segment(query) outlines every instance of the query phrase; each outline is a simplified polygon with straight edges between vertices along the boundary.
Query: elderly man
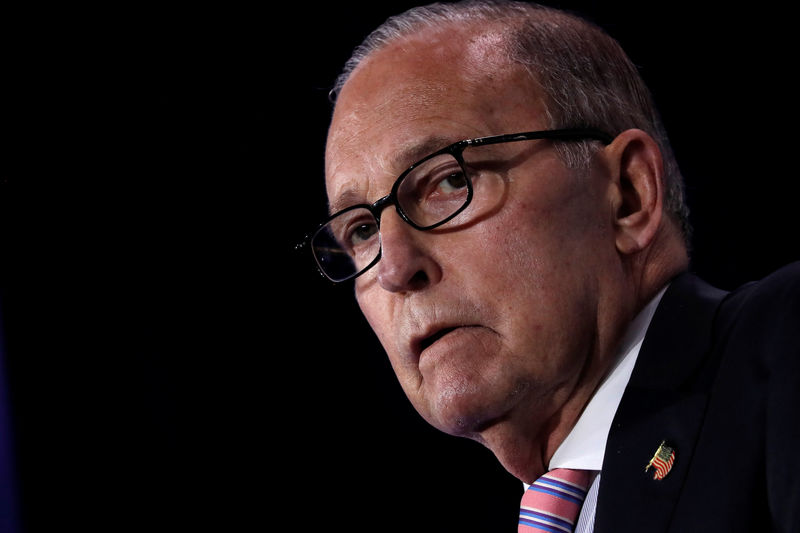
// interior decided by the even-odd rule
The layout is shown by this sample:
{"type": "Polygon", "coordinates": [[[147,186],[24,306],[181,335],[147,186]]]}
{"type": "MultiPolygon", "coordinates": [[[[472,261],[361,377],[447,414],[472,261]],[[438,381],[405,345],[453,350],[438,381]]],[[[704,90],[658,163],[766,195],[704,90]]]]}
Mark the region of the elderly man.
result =
{"type": "Polygon", "coordinates": [[[386,22],[355,53],[340,76],[326,154],[326,182],[331,216],[308,240],[321,271],[336,283],[354,279],[356,298],[414,408],[436,429],[483,443],[526,488],[519,521],[521,531],[678,531],[795,530],[800,524],[800,488],[792,446],[800,436],[798,378],[799,271],[797,265],[728,295],[687,274],[689,232],[679,171],[646,87],[616,42],[595,27],[571,15],[529,4],[473,2],[418,8],[386,22]]]}

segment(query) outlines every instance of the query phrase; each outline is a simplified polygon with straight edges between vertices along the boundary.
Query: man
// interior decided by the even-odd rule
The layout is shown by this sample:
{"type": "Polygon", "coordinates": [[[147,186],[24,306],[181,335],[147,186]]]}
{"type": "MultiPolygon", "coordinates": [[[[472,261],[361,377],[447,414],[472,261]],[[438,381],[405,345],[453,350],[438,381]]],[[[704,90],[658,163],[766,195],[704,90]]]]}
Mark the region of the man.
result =
{"type": "MultiPolygon", "coordinates": [[[[688,274],[690,233],[678,167],[645,85],[616,42],[591,25],[558,11],[525,4],[483,2],[426,7],[389,20],[357,50],[339,81],[326,152],[326,186],[332,216],[309,241],[321,270],[335,282],[354,279],[357,302],[381,342],[411,403],[430,424],[446,433],[470,438],[488,447],[508,472],[536,490],[545,471],[581,470],[586,478],[557,478],[583,486],[572,522],[582,531],[793,530],[798,527],[798,476],[791,445],[798,436],[798,349],[798,267],[790,267],[759,284],[725,295],[688,274]]],[[[573,526],[549,522],[524,500],[519,530],[573,526]]]]}

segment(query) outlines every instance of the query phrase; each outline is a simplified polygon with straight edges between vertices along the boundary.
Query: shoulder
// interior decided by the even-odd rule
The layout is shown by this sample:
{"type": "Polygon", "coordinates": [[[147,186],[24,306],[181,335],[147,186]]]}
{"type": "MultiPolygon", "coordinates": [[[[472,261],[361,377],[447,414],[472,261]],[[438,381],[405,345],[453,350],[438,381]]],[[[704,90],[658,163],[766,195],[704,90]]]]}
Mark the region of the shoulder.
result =
{"type": "Polygon", "coordinates": [[[769,353],[785,353],[789,351],[796,353],[800,350],[800,262],[789,265],[756,282],[748,283],[730,293],[721,303],[717,317],[717,328],[722,337],[730,337],[737,343],[742,343],[751,349],[761,346],[769,353]]]}
{"type": "Polygon", "coordinates": [[[726,375],[729,391],[726,407],[737,415],[730,426],[745,422],[741,434],[752,440],[757,432],[762,434],[759,456],[764,458],[762,490],[766,495],[773,522],[788,529],[800,526],[800,469],[795,457],[796,444],[800,439],[800,322],[800,263],[795,263],[781,269],[760,281],[746,285],[728,295],[720,307],[718,325],[721,342],[720,347],[725,353],[721,375],[726,375]],[[748,409],[757,416],[747,417],[748,409]]]}
{"type": "MultiPolygon", "coordinates": [[[[674,379],[690,379],[702,374],[713,380],[718,368],[738,369],[737,378],[749,380],[782,373],[795,376],[800,375],[800,261],[782,268],[760,280],[748,283],[730,292],[720,291],[690,273],[681,274],[672,281],[654,317],[643,347],[668,359],[671,365],[670,376],[676,376],[676,368],[686,368],[685,375],[674,379]]],[[[668,372],[662,364],[657,370],[659,374],[668,372]]],[[[652,372],[646,379],[653,379],[652,372]]]]}
{"type": "Polygon", "coordinates": [[[800,297],[800,261],[785,266],[759,281],[751,282],[746,284],[732,292],[727,300],[726,305],[744,309],[761,306],[768,308],[774,308],[780,306],[785,306],[796,311],[798,307],[798,297],[800,297]]]}

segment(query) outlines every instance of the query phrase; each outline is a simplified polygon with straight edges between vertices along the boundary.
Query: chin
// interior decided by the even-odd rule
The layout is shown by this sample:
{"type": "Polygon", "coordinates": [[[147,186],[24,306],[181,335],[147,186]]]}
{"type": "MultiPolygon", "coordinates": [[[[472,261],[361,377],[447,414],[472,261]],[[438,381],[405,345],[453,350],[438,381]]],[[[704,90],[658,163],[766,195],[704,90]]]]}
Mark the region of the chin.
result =
{"type": "Polygon", "coordinates": [[[512,419],[515,412],[525,413],[529,410],[531,383],[525,380],[514,380],[507,376],[503,379],[486,380],[463,374],[459,374],[460,379],[440,380],[434,383],[430,382],[416,391],[418,404],[412,401],[420,414],[433,426],[446,433],[482,441],[480,434],[502,426],[504,422],[512,419]]]}
{"type": "Polygon", "coordinates": [[[470,438],[480,441],[479,434],[491,426],[503,420],[506,416],[507,405],[499,406],[483,395],[462,392],[448,391],[448,393],[439,395],[432,403],[427,413],[422,413],[423,417],[433,426],[442,431],[451,435],[470,438]]]}

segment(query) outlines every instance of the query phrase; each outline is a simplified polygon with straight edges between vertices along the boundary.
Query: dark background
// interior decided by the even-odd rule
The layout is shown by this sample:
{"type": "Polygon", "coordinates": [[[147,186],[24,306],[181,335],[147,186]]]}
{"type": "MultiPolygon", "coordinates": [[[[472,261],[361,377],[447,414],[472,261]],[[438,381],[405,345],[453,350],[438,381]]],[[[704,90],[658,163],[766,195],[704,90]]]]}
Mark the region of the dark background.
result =
{"type": "MultiPolygon", "coordinates": [[[[21,513],[27,532],[79,527],[83,530],[181,530],[210,526],[226,531],[303,531],[335,525],[358,531],[404,528],[428,531],[514,531],[520,487],[481,446],[436,433],[413,412],[353,302],[350,288],[329,286],[292,247],[326,211],[322,185],[324,140],[331,108],[326,96],[340,66],[370,29],[411,3],[385,2],[359,6],[195,7],[34,8],[5,13],[3,147],[0,181],[0,297],[21,513]]],[[[653,90],[685,175],[695,231],[693,270],[724,289],[755,279],[800,256],[795,221],[794,45],[780,9],[753,11],[698,9],[696,3],[564,2],[551,4],[577,10],[607,29],[629,52],[653,90]]]]}

